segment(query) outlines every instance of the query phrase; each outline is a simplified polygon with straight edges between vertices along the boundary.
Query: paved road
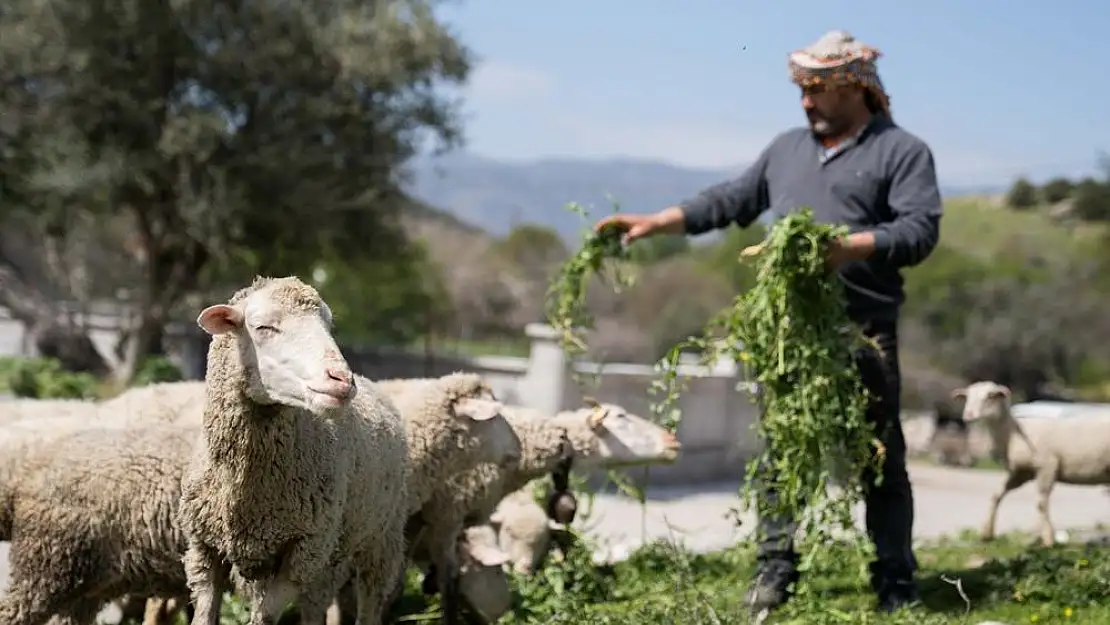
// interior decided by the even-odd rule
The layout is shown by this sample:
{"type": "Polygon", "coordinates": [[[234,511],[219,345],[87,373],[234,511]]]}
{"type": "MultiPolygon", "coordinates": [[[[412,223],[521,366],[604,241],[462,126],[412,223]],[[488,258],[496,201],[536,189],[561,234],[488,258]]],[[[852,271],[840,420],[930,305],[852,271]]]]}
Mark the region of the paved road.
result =
{"type": "MultiPolygon", "coordinates": [[[[645,541],[672,538],[695,550],[706,551],[730,546],[751,530],[751,517],[746,517],[741,528],[729,516],[729,510],[736,505],[735,484],[714,487],[655,489],[650,494],[651,499],[644,510],[637,502],[616,496],[597,496],[592,516],[583,526],[602,543],[631,549],[645,541]]],[[[915,534],[922,538],[933,538],[971,528],[978,528],[985,514],[989,496],[1003,482],[1003,474],[992,471],[950,469],[926,465],[913,465],[910,470],[916,497],[915,534]]],[[[1051,511],[1057,529],[1087,529],[1101,523],[1110,523],[1110,499],[1101,488],[1059,485],[1052,494],[1051,511]]],[[[1034,531],[1037,527],[1034,487],[1028,485],[1008,495],[999,513],[997,531],[1001,533],[1019,530],[1034,531]]],[[[7,586],[7,543],[0,543],[0,586],[7,586]]],[[[862,523],[862,511],[857,511],[857,517],[862,523]]]]}

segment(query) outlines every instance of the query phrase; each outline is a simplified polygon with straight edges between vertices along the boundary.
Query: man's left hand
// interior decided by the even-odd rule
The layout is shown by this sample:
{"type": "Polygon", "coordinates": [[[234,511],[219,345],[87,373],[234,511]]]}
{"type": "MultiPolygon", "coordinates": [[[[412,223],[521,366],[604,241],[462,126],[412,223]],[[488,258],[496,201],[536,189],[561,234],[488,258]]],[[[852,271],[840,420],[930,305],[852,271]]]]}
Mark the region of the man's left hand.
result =
{"type": "Polygon", "coordinates": [[[845,262],[855,260],[864,260],[871,256],[874,251],[875,240],[872,232],[857,232],[831,241],[828,245],[826,261],[831,270],[839,267],[845,262]]]}

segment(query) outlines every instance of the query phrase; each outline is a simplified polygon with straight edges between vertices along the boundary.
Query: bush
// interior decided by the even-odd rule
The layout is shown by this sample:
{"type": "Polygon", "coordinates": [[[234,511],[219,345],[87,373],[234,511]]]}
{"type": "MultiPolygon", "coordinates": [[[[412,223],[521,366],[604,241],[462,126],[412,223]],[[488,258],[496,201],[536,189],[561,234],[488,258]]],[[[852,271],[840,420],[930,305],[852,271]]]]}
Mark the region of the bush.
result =
{"type": "Polygon", "coordinates": [[[132,381],[130,386],[143,386],[160,382],[174,382],[183,380],[183,376],[179,368],[169,359],[162,356],[146,358],[139,367],[132,381]]]}
{"type": "Polygon", "coordinates": [[[1054,178],[1044,184],[1041,188],[1041,197],[1044,202],[1050,204],[1055,204],[1071,197],[1074,189],[1074,185],[1068,178],[1054,178]]]}
{"type": "Polygon", "coordinates": [[[1007,205],[1015,209],[1025,209],[1033,207],[1037,202],[1037,188],[1027,179],[1023,177],[1017,179],[1013,184],[1007,195],[1006,200],[1007,205]]]}
{"type": "Polygon", "coordinates": [[[75,373],[64,370],[60,362],[53,358],[8,358],[0,366],[0,376],[4,377],[0,384],[19,397],[38,399],[70,398],[81,399],[96,399],[99,380],[90,373],[75,373]]]}
{"type": "Polygon", "coordinates": [[[1072,208],[1072,212],[1081,219],[1088,221],[1110,221],[1110,182],[1101,182],[1089,178],[1080,182],[1075,188],[1073,194],[1074,202],[1072,208]]]}

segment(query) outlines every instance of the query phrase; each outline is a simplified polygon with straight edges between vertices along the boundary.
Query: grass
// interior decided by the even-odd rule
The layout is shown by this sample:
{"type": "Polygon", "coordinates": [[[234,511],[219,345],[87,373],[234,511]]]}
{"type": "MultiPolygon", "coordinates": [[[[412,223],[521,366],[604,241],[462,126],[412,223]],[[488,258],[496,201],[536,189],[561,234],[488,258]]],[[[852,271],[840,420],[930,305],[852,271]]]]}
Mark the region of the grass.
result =
{"type": "MultiPolygon", "coordinates": [[[[967,534],[918,546],[922,605],[895,615],[882,615],[874,610],[874,595],[860,581],[860,562],[851,554],[834,552],[808,575],[809,588],[766,622],[783,624],[886,623],[905,625],[976,624],[990,619],[1007,623],[1047,623],[1110,624],[1110,546],[1068,545],[1045,549],[1037,546],[1032,535],[1009,535],[985,544],[967,534]]],[[[754,566],[752,547],[745,545],[705,555],[688,554],[667,543],[654,543],[640,549],[627,561],[605,569],[589,566],[581,548],[571,548],[566,562],[549,562],[541,574],[531,580],[515,580],[516,609],[498,623],[503,625],[576,624],[587,625],[738,624],[750,622],[741,603],[754,566]]],[[[405,596],[403,610],[414,621],[437,618],[437,605],[425,602],[414,575],[405,596]]]]}
{"type": "Polygon", "coordinates": [[[1080,246],[1099,245],[1106,226],[1094,224],[1065,225],[1049,216],[1047,207],[1040,206],[1017,212],[985,197],[968,196],[946,200],[941,229],[942,244],[967,252],[979,255],[981,260],[990,261],[997,253],[1016,247],[1029,247],[1042,250],[1072,250],[1080,246]]]}

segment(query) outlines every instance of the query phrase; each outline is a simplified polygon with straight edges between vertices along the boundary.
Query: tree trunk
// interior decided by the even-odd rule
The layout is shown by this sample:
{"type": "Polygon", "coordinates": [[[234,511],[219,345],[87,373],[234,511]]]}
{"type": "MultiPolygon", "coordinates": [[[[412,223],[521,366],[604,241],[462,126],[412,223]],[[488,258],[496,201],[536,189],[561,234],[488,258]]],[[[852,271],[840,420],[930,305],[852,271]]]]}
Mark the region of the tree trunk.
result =
{"type": "Polygon", "coordinates": [[[7,308],[12,317],[21,322],[31,337],[39,355],[58,359],[66,370],[92,373],[98,376],[106,376],[113,369],[96,348],[85,330],[70,325],[63,320],[55,304],[23,280],[15,269],[5,264],[0,264],[0,305],[7,308]]]}

